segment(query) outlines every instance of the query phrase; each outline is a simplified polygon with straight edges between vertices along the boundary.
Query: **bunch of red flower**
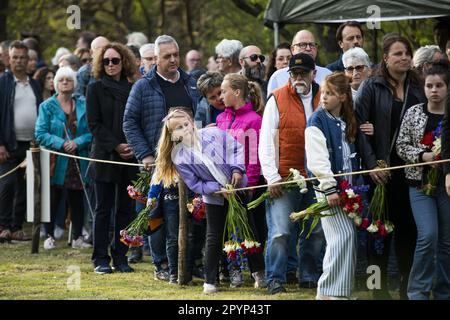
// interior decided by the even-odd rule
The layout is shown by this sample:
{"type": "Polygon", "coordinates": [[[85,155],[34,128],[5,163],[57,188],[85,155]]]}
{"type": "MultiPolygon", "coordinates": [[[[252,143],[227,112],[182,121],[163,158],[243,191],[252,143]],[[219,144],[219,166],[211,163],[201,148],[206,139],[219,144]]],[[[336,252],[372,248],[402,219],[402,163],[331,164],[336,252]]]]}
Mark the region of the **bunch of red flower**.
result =
{"type": "Polygon", "coordinates": [[[202,196],[196,196],[191,202],[187,204],[188,211],[192,214],[193,219],[197,221],[200,221],[205,218],[206,214],[206,208],[205,204],[202,200],[202,196]]]}
{"type": "Polygon", "coordinates": [[[241,247],[244,251],[244,255],[248,256],[249,255],[262,252],[262,249],[261,244],[255,241],[249,241],[245,240],[244,242],[241,242],[241,247]]]}
{"type": "Polygon", "coordinates": [[[120,233],[120,237],[121,235],[120,241],[129,247],[139,247],[143,245],[143,240],[142,236],[138,235],[133,236],[128,234],[127,230],[121,230],[120,233]]]}
{"type": "Polygon", "coordinates": [[[148,196],[144,195],[138,191],[137,191],[135,187],[131,185],[130,184],[127,188],[128,195],[133,199],[143,204],[146,204],[147,202],[147,197],[148,196]]]}
{"type": "Polygon", "coordinates": [[[363,192],[367,192],[369,187],[364,185],[360,186],[351,186],[348,180],[341,180],[339,184],[339,190],[340,188],[339,196],[343,205],[342,210],[347,214],[349,218],[353,220],[357,226],[362,227],[363,221],[361,216],[364,206],[362,195],[363,192]]]}
{"type": "Polygon", "coordinates": [[[430,132],[425,133],[421,141],[421,145],[422,144],[426,146],[431,150],[433,146],[434,138],[433,132],[432,131],[428,131],[430,132]]]}

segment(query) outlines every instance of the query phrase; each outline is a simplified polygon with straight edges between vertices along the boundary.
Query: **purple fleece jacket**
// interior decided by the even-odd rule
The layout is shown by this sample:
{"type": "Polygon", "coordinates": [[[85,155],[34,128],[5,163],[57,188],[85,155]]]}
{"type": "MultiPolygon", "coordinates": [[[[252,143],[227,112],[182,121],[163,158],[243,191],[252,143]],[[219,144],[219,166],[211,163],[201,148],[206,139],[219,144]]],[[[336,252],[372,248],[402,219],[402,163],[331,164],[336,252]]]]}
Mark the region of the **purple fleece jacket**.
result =
{"type": "MultiPolygon", "coordinates": [[[[225,176],[230,183],[233,172],[239,172],[243,174],[243,179],[238,187],[245,187],[247,184],[247,178],[245,174],[245,169],[243,153],[243,147],[229,135],[225,132],[216,127],[202,129],[198,131],[199,138],[202,146],[202,154],[206,155],[215,163],[217,167],[225,176]]],[[[225,199],[221,196],[213,193],[219,191],[222,187],[216,180],[207,167],[197,155],[193,153],[191,149],[180,143],[174,149],[172,153],[172,158],[177,170],[189,189],[196,193],[202,194],[204,203],[219,205],[223,205],[225,199]]]]}

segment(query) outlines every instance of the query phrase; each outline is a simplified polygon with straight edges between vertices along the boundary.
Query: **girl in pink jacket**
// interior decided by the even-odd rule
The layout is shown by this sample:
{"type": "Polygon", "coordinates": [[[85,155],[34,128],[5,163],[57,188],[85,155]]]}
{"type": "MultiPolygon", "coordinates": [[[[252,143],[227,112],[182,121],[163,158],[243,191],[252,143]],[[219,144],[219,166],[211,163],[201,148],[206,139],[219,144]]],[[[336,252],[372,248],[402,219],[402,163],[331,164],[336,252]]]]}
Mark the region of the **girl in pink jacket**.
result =
{"type": "MultiPolygon", "coordinates": [[[[245,154],[245,162],[246,174],[248,178],[248,186],[255,186],[264,182],[261,179],[261,168],[258,156],[258,151],[259,137],[262,121],[262,116],[264,109],[264,101],[262,95],[261,89],[257,83],[248,81],[245,77],[239,74],[227,74],[224,78],[221,87],[221,98],[226,106],[225,111],[220,114],[216,119],[216,123],[219,128],[224,130],[244,146],[245,154]]],[[[265,207],[262,205],[249,211],[249,221],[253,232],[258,242],[264,244],[267,237],[267,228],[265,218],[265,207]]],[[[265,280],[265,269],[263,253],[253,255],[249,257],[249,267],[255,282],[255,288],[263,288],[267,286],[265,280]]],[[[243,284],[242,275],[239,270],[231,270],[231,287],[237,287],[243,284]]],[[[248,201],[259,196],[264,190],[260,188],[247,193],[248,197],[248,201]]]]}

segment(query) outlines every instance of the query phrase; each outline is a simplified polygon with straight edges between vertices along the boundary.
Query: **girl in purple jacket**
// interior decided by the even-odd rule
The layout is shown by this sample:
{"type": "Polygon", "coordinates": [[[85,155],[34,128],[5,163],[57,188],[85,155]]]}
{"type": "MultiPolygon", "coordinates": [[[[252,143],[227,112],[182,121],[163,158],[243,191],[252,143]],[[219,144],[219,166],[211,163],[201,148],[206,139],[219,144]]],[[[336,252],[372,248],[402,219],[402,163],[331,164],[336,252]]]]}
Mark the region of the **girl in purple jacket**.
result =
{"type": "MultiPolygon", "coordinates": [[[[189,189],[198,194],[202,194],[206,209],[207,226],[205,252],[205,276],[204,293],[208,294],[217,292],[216,281],[219,259],[222,248],[223,233],[228,206],[227,193],[217,194],[215,193],[224,189],[227,184],[231,184],[237,188],[247,186],[242,145],[225,132],[215,127],[207,128],[197,131],[190,115],[183,110],[175,109],[168,114],[164,121],[162,132],[158,143],[155,173],[152,179],[152,184],[162,183],[164,187],[169,186],[181,176],[189,189]]],[[[152,205],[150,200],[148,205],[152,205]]]]}
{"type": "MultiPolygon", "coordinates": [[[[249,81],[243,76],[239,74],[229,74],[225,76],[221,86],[221,98],[226,106],[225,111],[218,116],[216,122],[217,126],[232,136],[240,143],[244,146],[245,161],[246,173],[248,177],[248,186],[255,186],[259,184],[264,184],[264,180],[261,176],[261,168],[258,156],[259,135],[262,122],[262,116],[264,109],[264,103],[260,87],[257,83],[249,81]]],[[[267,233],[267,228],[265,218],[265,207],[261,205],[258,207],[248,211],[250,225],[257,241],[262,244],[266,243],[267,233]]],[[[255,288],[263,288],[267,286],[265,279],[265,267],[263,253],[257,253],[248,257],[250,271],[255,281],[255,288]]],[[[231,281],[231,287],[240,287],[243,283],[242,274],[240,270],[232,270],[230,279],[231,281]]],[[[247,194],[247,199],[249,202],[253,198],[257,198],[265,190],[261,188],[250,190],[247,194]]]]}

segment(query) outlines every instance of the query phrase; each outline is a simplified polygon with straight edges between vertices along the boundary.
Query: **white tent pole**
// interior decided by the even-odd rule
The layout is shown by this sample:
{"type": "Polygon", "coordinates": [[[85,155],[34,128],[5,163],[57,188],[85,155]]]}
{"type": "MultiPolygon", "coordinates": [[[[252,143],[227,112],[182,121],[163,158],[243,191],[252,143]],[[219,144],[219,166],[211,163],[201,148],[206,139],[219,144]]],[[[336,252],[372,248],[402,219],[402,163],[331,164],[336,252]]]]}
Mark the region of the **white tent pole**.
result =
{"type": "Polygon", "coordinates": [[[275,22],[273,23],[274,31],[274,47],[277,47],[279,43],[279,26],[277,22],[275,22]]]}

